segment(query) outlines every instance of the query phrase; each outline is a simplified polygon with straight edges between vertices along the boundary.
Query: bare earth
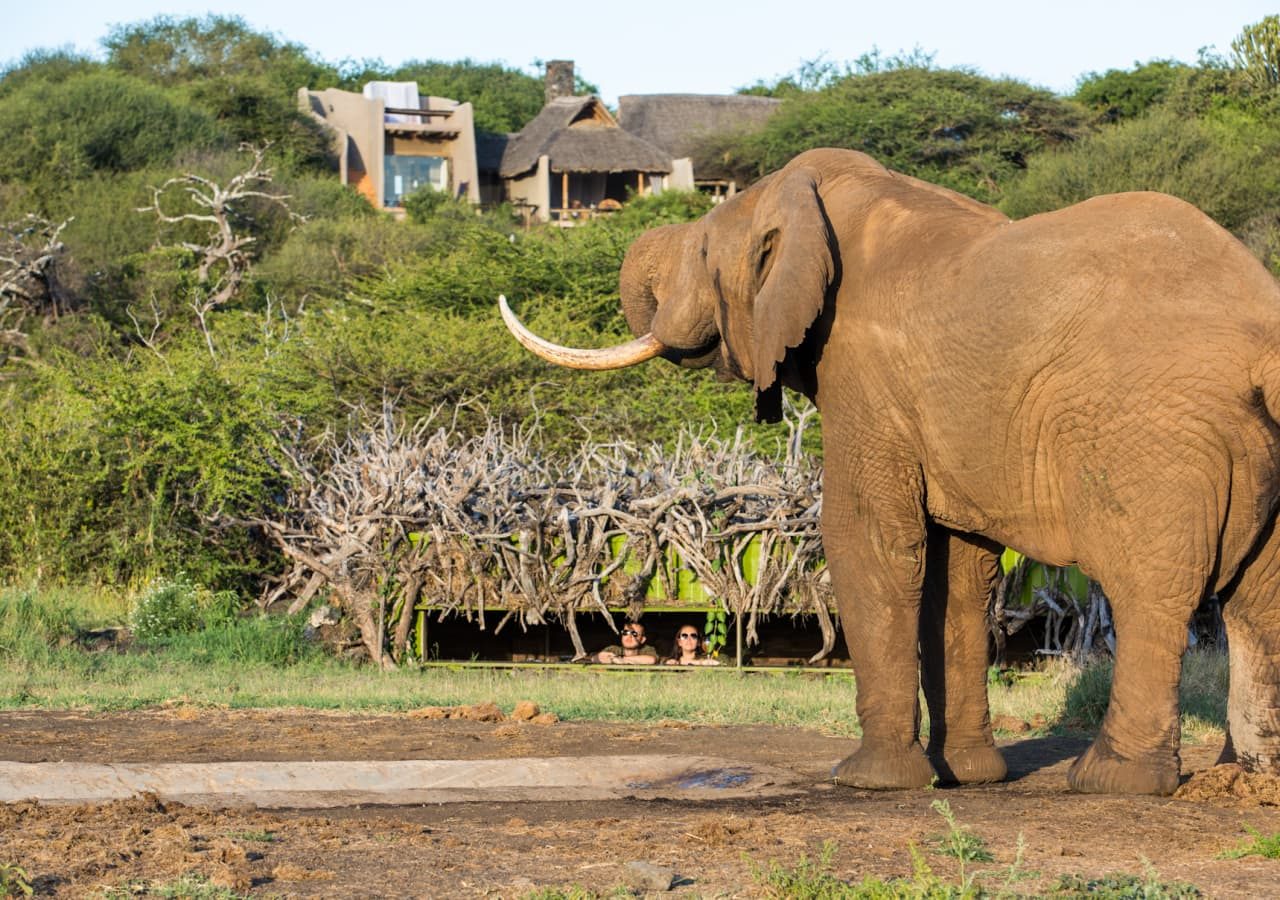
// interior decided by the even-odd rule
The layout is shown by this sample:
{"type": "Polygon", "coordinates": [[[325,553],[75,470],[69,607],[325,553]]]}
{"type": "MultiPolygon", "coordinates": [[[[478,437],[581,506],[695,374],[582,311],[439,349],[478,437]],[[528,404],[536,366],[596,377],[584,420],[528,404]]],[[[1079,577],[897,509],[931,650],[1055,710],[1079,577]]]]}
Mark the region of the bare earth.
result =
{"type": "Polygon", "coordinates": [[[0,805],[0,864],[25,868],[38,896],[85,897],[106,888],[161,884],[192,872],[251,896],[393,897],[522,896],[541,888],[577,885],[603,891],[636,881],[630,862],[647,862],[675,872],[674,896],[758,896],[763,890],[751,867],[817,857],[825,840],[836,842],[833,872],[843,878],[909,876],[914,843],[937,876],[955,877],[955,861],[935,850],[944,822],[930,804],[945,798],[961,822],[986,841],[996,862],[976,865],[989,873],[1010,866],[1021,833],[1027,878],[1007,886],[1032,895],[1066,874],[1144,873],[1148,861],[1162,880],[1190,882],[1212,897],[1280,896],[1280,860],[1216,858],[1245,837],[1245,824],[1270,834],[1280,831],[1280,785],[1273,779],[1244,779],[1228,768],[1211,769],[1218,746],[1184,746],[1184,776],[1197,776],[1174,798],[1073,795],[1065,788],[1065,769],[1086,741],[1067,737],[1025,738],[1005,745],[1011,780],[985,787],[880,793],[833,787],[826,778],[833,764],[853,748],[849,741],[795,729],[561,722],[549,724],[436,720],[408,715],[349,715],[300,710],[240,711],[180,706],[172,709],[103,714],[0,711],[0,759],[17,761],[182,762],[253,760],[451,759],[628,754],[706,755],[785,768],[801,777],[799,793],[749,800],[572,802],[464,803],[301,812],[195,808],[144,797],[98,805],[64,806],[23,803],[0,805]]]}

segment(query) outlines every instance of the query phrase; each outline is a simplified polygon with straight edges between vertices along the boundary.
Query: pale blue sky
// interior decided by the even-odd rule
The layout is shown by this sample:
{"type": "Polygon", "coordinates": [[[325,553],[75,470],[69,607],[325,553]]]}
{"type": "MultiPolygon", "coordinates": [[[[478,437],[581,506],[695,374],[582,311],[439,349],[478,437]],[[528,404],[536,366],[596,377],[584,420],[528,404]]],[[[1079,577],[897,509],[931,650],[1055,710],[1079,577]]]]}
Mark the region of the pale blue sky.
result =
{"type": "Polygon", "coordinates": [[[1274,5],[1253,0],[1169,0],[1141,3],[1124,0],[1061,0],[1053,5],[1026,0],[971,0],[865,3],[836,0],[701,2],[697,0],[648,0],[640,3],[486,0],[467,3],[333,2],[290,0],[59,0],[51,6],[30,0],[0,0],[0,64],[17,60],[26,50],[70,45],[94,53],[112,24],[142,21],[161,14],[183,16],[215,13],[242,16],[251,26],[301,44],[325,60],[380,58],[393,65],[414,58],[495,60],[533,73],[533,59],[574,58],[581,75],[599,86],[607,102],[614,103],[620,94],[677,92],[720,93],[792,71],[802,62],[821,56],[836,62],[851,60],[876,46],[885,55],[916,48],[935,53],[937,66],[970,66],[990,76],[1008,75],[1060,92],[1070,92],[1080,75],[1163,57],[1194,62],[1199,48],[1212,45],[1225,54],[1241,28],[1277,10],[1274,5]],[[468,16],[460,21],[448,9],[468,16]]]}

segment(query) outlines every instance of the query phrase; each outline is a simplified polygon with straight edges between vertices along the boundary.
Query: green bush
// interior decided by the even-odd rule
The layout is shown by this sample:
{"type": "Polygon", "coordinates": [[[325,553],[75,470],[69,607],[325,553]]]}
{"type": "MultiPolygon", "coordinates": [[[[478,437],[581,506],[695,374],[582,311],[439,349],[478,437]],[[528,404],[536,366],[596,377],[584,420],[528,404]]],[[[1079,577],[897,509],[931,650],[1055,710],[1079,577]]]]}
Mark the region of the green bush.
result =
{"type": "Polygon", "coordinates": [[[166,91],[135,78],[108,71],[91,71],[54,81],[32,79],[0,97],[0,131],[7,135],[5,154],[0,154],[0,180],[17,180],[38,186],[43,196],[58,196],[69,181],[97,172],[125,172],[170,162],[182,148],[223,144],[227,137],[208,113],[190,105],[166,91]]]}
{"type": "Polygon", "coordinates": [[[130,610],[128,624],[136,639],[147,642],[195,630],[203,624],[206,606],[212,605],[211,594],[208,589],[191,581],[182,573],[175,578],[160,578],[153,581],[137,596],[130,610]]]}
{"type": "Polygon", "coordinates": [[[1131,70],[1108,70],[1102,74],[1094,72],[1082,77],[1073,95],[1073,99],[1094,111],[1105,121],[1137,118],[1162,102],[1191,69],[1188,65],[1172,60],[1153,60],[1136,66],[1131,70]]]}
{"type": "Polygon", "coordinates": [[[1010,216],[1021,217],[1066,206],[1094,195],[1133,190],[1153,190],[1167,192],[1193,203],[1229,229],[1239,228],[1259,212],[1280,206],[1280,178],[1268,162],[1280,149],[1280,123],[1272,124],[1239,111],[1223,110],[1208,118],[1187,118],[1170,109],[1160,109],[1145,117],[1107,128],[1069,147],[1032,158],[1024,177],[1008,187],[1000,205],[1010,216]]]}
{"type": "Polygon", "coordinates": [[[916,66],[844,76],[815,91],[792,94],[759,132],[707,142],[695,155],[695,165],[726,161],[741,182],[749,182],[779,168],[800,152],[817,147],[839,147],[864,151],[888,167],[957,190],[986,202],[999,197],[1002,185],[1019,172],[1036,152],[1070,141],[1080,133],[1083,117],[1080,108],[1045,91],[1014,80],[995,80],[961,70],[939,70],[916,66]]]}

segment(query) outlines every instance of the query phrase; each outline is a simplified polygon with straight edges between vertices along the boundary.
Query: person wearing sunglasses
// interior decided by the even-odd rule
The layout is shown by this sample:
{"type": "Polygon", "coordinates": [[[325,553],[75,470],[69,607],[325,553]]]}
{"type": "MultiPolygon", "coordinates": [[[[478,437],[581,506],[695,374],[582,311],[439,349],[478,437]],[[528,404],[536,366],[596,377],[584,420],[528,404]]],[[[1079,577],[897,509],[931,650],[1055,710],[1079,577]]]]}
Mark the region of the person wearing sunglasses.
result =
{"type": "Polygon", "coordinates": [[[695,625],[685,624],[678,628],[675,637],[673,649],[669,655],[663,662],[667,665],[716,666],[720,664],[718,660],[708,655],[703,646],[702,636],[695,625]]]}
{"type": "Polygon", "coordinates": [[[654,648],[647,646],[644,626],[637,622],[626,622],[620,633],[620,644],[607,647],[588,658],[598,663],[636,665],[651,665],[659,663],[658,654],[654,648]]]}

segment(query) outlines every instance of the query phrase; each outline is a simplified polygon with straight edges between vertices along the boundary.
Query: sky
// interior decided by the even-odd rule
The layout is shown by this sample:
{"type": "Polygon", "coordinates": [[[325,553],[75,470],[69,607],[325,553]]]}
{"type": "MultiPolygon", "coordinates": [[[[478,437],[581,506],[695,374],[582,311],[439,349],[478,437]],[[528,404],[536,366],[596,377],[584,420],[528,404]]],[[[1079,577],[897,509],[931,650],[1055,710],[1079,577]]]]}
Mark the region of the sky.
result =
{"type": "Polygon", "coordinates": [[[100,41],[114,25],[140,22],[159,16],[237,15],[253,28],[302,45],[327,62],[378,58],[393,66],[411,59],[495,61],[536,75],[535,60],[573,59],[580,76],[598,86],[605,101],[613,105],[619,95],[643,93],[728,93],[761,80],[772,81],[819,57],[840,65],[876,48],[884,57],[917,49],[931,54],[937,67],[968,67],[990,76],[1009,76],[1061,93],[1070,93],[1081,76],[1159,58],[1195,62],[1200,48],[1213,47],[1225,55],[1242,27],[1276,12],[1276,5],[1252,0],[1077,0],[1046,3],[1033,0],[979,0],[865,3],[854,0],[733,0],[649,0],[631,5],[603,0],[576,3],[503,0],[449,4],[386,2],[369,6],[325,0],[58,0],[52,7],[29,0],[0,0],[0,66],[14,62],[31,49],[68,46],[101,56],[100,41]],[[449,10],[468,16],[452,20],[449,10]]]}

